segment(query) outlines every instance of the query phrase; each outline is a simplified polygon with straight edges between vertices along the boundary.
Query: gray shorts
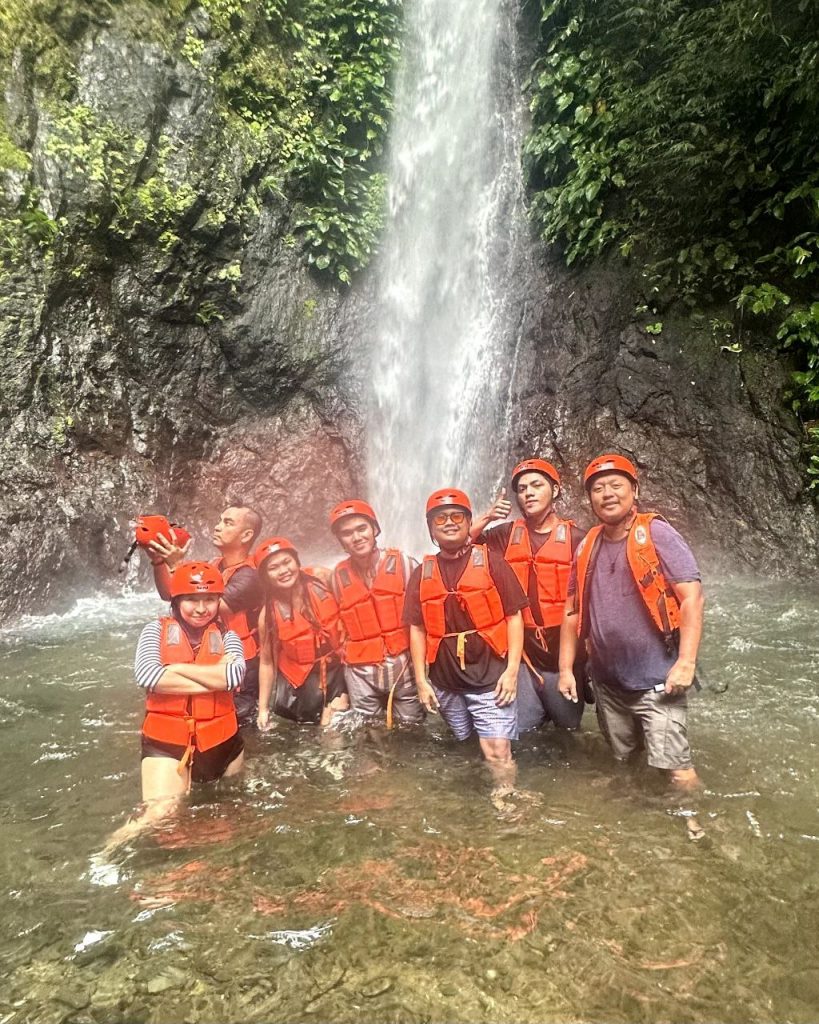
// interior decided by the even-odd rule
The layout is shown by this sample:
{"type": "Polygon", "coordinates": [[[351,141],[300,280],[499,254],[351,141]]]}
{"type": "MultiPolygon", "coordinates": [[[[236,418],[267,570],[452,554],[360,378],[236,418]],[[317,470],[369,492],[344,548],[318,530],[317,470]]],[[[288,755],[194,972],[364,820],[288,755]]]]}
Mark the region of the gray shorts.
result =
{"type": "Polygon", "coordinates": [[[390,690],[394,681],[398,679],[393,699],[393,714],[396,720],[404,724],[418,724],[424,720],[424,711],[418,699],[412,666],[406,654],[393,658],[389,658],[379,665],[346,665],[344,669],[345,681],[352,709],[368,716],[385,717],[390,690]]]}
{"type": "Polygon", "coordinates": [[[656,691],[631,691],[603,684],[595,680],[596,710],[600,727],[618,760],[624,760],[636,751],[646,747],[648,764],[652,767],[669,770],[679,770],[693,767],[687,735],[687,697],[685,693],[672,696],[656,691]]]}
{"type": "Polygon", "coordinates": [[[496,706],[494,691],[479,693],[455,693],[432,686],[439,702],[441,714],[457,740],[467,740],[475,731],[479,738],[518,740],[517,701],[503,707],[496,706]]]}

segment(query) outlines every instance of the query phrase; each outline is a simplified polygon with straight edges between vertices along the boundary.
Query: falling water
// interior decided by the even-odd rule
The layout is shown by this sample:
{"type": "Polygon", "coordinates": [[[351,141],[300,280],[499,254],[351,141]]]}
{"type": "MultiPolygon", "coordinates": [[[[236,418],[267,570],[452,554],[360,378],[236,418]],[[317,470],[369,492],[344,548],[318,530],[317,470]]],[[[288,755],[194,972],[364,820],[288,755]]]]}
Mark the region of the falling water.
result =
{"type": "Polygon", "coordinates": [[[516,5],[508,0],[413,0],[409,5],[405,56],[397,87],[390,170],[389,224],[380,269],[380,310],[370,429],[370,491],[393,540],[416,552],[428,545],[420,502],[435,487],[463,486],[479,502],[486,502],[503,474],[507,444],[507,396],[516,346],[516,315],[509,298],[523,220],[520,157],[519,85],[514,41],[516,5]]]}

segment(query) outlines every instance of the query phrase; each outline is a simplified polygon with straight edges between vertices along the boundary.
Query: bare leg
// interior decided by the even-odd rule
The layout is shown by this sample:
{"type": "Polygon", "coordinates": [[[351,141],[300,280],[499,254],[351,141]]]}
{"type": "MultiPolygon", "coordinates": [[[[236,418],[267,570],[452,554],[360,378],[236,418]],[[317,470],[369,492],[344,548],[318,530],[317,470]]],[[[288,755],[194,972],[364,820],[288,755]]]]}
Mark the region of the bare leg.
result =
{"type": "Polygon", "coordinates": [[[513,791],[516,778],[516,764],[512,756],[511,741],[507,739],[495,738],[479,738],[480,747],[492,779],[493,785],[492,796],[501,798],[513,791]]]}
{"type": "Polygon", "coordinates": [[[324,707],[321,717],[320,724],[323,729],[330,725],[335,712],[349,710],[350,706],[349,696],[346,693],[334,698],[334,699],[324,707]]]}
{"type": "MultiPolygon", "coordinates": [[[[669,775],[673,787],[681,792],[688,793],[695,793],[703,787],[695,769],[691,767],[686,769],[670,770],[669,775]]],[[[687,832],[690,839],[699,840],[705,836],[705,832],[695,814],[686,819],[687,832]]]]}
{"type": "Polygon", "coordinates": [[[176,759],[165,757],[144,757],[141,764],[143,811],[139,816],[130,820],[110,837],[102,852],[108,853],[127,842],[151,826],[174,812],[189,789],[190,775],[189,767],[181,776],[178,771],[179,763],[176,759]]]}
{"type": "Polygon", "coordinates": [[[671,782],[674,787],[679,790],[689,792],[698,790],[703,787],[695,769],[691,767],[692,768],[672,770],[669,773],[671,782]]]}
{"type": "Polygon", "coordinates": [[[236,776],[244,769],[244,750],[242,750],[227,767],[224,772],[223,777],[227,778],[236,776]]]}

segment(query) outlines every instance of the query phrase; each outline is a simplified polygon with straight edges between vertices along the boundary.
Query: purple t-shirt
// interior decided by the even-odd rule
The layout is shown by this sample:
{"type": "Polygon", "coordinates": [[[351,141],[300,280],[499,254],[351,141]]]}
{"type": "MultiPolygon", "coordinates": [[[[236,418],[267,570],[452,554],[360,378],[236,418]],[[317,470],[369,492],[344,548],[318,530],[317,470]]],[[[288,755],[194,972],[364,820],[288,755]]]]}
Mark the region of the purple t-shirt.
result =
{"type": "MultiPolygon", "coordinates": [[[[668,672],[676,660],[676,654],[668,652],[664,639],[655,626],[642,599],[626,559],[626,538],[610,542],[602,534],[594,571],[589,586],[588,608],[592,674],[595,679],[630,690],[647,690],[664,681],[668,672]]],[[[682,536],[665,521],[654,519],[650,525],[650,534],[658,555],[664,576],[669,583],[699,581],[701,577],[694,555],[682,536]]],[[[576,557],[568,586],[570,594],[576,592],[576,557]]]]}

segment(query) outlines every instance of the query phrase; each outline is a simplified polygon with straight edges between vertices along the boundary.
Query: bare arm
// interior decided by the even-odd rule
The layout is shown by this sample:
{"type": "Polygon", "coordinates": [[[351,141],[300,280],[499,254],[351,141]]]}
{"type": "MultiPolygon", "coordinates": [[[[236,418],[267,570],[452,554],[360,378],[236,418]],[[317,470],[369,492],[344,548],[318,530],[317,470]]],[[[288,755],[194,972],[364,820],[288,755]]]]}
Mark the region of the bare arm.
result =
{"type": "Polygon", "coordinates": [[[426,650],[426,632],[423,627],[412,624],[410,628],[410,650],[419,701],[428,711],[433,712],[437,711],[439,703],[432,687],[427,679],[426,650]]]}
{"type": "Polygon", "coordinates": [[[508,705],[515,699],[517,687],[517,680],[523,647],[524,631],[522,612],[518,611],[512,615],[506,617],[508,640],[507,667],[501,675],[494,691],[496,704],[500,706],[508,705]]]}
{"type": "Polygon", "coordinates": [[[469,533],[472,540],[477,541],[487,526],[494,522],[504,520],[509,516],[512,507],[511,503],[506,497],[506,489],[502,488],[492,507],[473,520],[469,533]]]}
{"type": "Polygon", "coordinates": [[[704,600],[701,583],[697,581],[671,583],[675,594],[680,603],[680,629],[678,658],[667,675],[665,690],[668,694],[682,693],[692,685],[696,669],[696,660],[702,633],[703,622],[704,600]]]}
{"type": "Polygon", "coordinates": [[[147,554],[152,563],[155,583],[158,593],[163,600],[170,600],[170,580],[172,572],[185,557],[191,546],[190,539],[182,549],[160,534],[158,539],[150,542],[147,548],[147,554]]]}
{"type": "Polygon", "coordinates": [[[167,566],[164,562],[152,562],[155,586],[159,595],[163,600],[168,601],[171,599],[170,590],[170,585],[171,573],[167,566]]]}
{"type": "Polygon", "coordinates": [[[559,667],[558,690],[568,701],[577,702],[577,684],[574,676],[573,669],[578,647],[576,595],[570,595],[567,599],[560,634],[559,667]]]}
{"type": "Polygon", "coordinates": [[[269,707],[276,672],[276,668],[272,653],[269,632],[267,626],[267,608],[263,607],[259,616],[258,624],[260,639],[259,686],[259,705],[257,719],[257,724],[260,729],[264,730],[269,727],[270,712],[269,707]]]}

